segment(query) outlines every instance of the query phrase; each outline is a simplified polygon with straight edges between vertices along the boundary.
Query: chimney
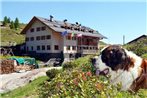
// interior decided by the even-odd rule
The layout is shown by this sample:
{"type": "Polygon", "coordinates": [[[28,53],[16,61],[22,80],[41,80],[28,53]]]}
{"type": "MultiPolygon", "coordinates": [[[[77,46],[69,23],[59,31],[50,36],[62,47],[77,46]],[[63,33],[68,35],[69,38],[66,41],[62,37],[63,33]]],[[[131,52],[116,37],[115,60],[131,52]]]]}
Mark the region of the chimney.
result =
{"type": "Polygon", "coordinates": [[[53,16],[51,14],[50,16],[50,20],[52,23],[53,19],[53,16]]]}
{"type": "Polygon", "coordinates": [[[67,19],[64,19],[63,22],[66,23],[67,21],[67,19]]]}
{"type": "Polygon", "coordinates": [[[67,29],[67,19],[65,19],[63,20],[64,24],[64,28],[67,29]]]}

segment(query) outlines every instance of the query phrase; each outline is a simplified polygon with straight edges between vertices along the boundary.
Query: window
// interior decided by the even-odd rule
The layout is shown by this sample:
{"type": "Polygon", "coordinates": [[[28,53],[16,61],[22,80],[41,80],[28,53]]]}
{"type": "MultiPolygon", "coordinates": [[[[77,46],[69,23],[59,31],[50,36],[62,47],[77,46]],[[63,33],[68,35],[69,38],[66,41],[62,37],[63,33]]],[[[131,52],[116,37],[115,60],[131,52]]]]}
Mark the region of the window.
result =
{"type": "Polygon", "coordinates": [[[70,50],[70,46],[68,46],[67,45],[66,50],[70,50]]]}
{"type": "Polygon", "coordinates": [[[29,51],[29,47],[27,45],[27,51],[29,51]]]}
{"type": "Polygon", "coordinates": [[[47,50],[50,50],[50,45],[47,45],[47,50]]]}
{"type": "Polygon", "coordinates": [[[47,36],[41,36],[41,40],[45,40],[45,37],[47,36]]]}
{"type": "Polygon", "coordinates": [[[82,39],[82,42],[84,42],[84,39],[82,39]]]}
{"type": "Polygon", "coordinates": [[[42,31],[46,30],[46,27],[44,26],[42,27],[41,28],[42,31]]]}
{"type": "Polygon", "coordinates": [[[76,36],[75,36],[71,38],[73,39],[71,40],[76,40],[76,36]]]}
{"type": "Polygon", "coordinates": [[[83,49],[86,49],[86,47],[83,47],[83,49]]]}
{"type": "Polygon", "coordinates": [[[32,28],[31,27],[30,32],[34,32],[34,28],[32,28]]]}
{"type": "Polygon", "coordinates": [[[26,41],[29,41],[29,39],[30,38],[26,37],[26,41]]]}
{"type": "Polygon", "coordinates": [[[42,50],[45,50],[45,45],[42,45],[42,50]]]}
{"type": "Polygon", "coordinates": [[[40,46],[37,46],[37,50],[40,50],[40,46]]]}
{"type": "Polygon", "coordinates": [[[66,39],[69,40],[71,39],[71,36],[66,36],[66,39]]]}
{"type": "Polygon", "coordinates": [[[46,38],[47,39],[51,39],[51,35],[47,35],[46,38]]]}
{"type": "Polygon", "coordinates": [[[40,36],[38,36],[37,35],[36,40],[40,40],[40,36]]]}
{"type": "Polygon", "coordinates": [[[33,46],[31,46],[31,50],[33,51],[33,46]]]}
{"type": "Polygon", "coordinates": [[[57,45],[55,45],[54,48],[55,50],[59,50],[59,46],[57,45]]]}
{"type": "Polygon", "coordinates": [[[34,39],[34,37],[31,37],[30,40],[33,41],[34,39]]]}
{"type": "Polygon", "coordinates": [[[72,50],[76,50],[76,46],[72,46],[72,50]]]}
{"type": "Polygon", "coordinates": [[[40,31],[40,26],[39,28],[38,26],[36,31],[40,31]]]}
{"type": "Polygon", "coordinates": [[[71,36],[68,36],[68,40],[71,40],[71,36]]]}

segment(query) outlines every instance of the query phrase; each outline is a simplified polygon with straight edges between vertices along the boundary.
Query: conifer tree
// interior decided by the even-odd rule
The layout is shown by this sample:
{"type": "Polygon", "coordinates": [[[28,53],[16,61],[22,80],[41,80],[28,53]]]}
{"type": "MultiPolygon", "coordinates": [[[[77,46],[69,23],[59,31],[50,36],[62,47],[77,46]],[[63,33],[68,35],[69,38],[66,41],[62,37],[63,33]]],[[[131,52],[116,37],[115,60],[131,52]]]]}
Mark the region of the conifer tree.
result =
{"type": "Polygon", "coordinates": [[[15,29],[18,29],[19,27],[19,22],[18,18],[16,18],[14,24],[15,29]]]}
{"type": "Polygon", "coordinates": [[[14,29],[15,27],[14,22],[12,20],[10,24],[10,29],[14,29]]]}
{"type": "Polygon", "coordinates": [[[6,26],[8,22],[8,20],[7,16],[5,16],[3,21],[3,25],[6,26]]]}
{"type": "Polygon", "coordinates": [[[7,20],[8,23],[12,22],[11,21],[10,16],[7,20]]]}

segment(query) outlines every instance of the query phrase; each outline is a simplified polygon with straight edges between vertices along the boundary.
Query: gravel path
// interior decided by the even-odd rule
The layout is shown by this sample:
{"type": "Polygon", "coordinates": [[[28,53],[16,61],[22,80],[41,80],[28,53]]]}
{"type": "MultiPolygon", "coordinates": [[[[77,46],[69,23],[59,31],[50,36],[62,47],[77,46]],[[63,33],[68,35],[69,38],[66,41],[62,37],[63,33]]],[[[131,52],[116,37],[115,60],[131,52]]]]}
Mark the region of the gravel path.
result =
{"type": "Polygon", "coordinates": [[[31,81],[32,81],[37,78],[41,76],[46,76],[46,71],[52,69],[60,69],[63,67],[48,67],[50,68],[46,68],[34,69],[34,70],[21,73],[17,73],[5,74],[0,75],[0,93],[2,93],[10,91],[17,88],[25,85],[31,81]]]}

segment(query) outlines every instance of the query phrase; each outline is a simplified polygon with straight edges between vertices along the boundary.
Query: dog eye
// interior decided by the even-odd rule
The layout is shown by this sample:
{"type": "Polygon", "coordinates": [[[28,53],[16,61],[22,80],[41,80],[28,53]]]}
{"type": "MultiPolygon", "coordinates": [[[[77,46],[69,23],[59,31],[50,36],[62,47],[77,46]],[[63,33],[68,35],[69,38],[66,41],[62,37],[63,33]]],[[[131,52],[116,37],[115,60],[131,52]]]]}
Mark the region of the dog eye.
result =
{"type": "Polygon", "coordinates": [[[113,54],[113,51],[111,49],[110,54],[113,54]]]}

